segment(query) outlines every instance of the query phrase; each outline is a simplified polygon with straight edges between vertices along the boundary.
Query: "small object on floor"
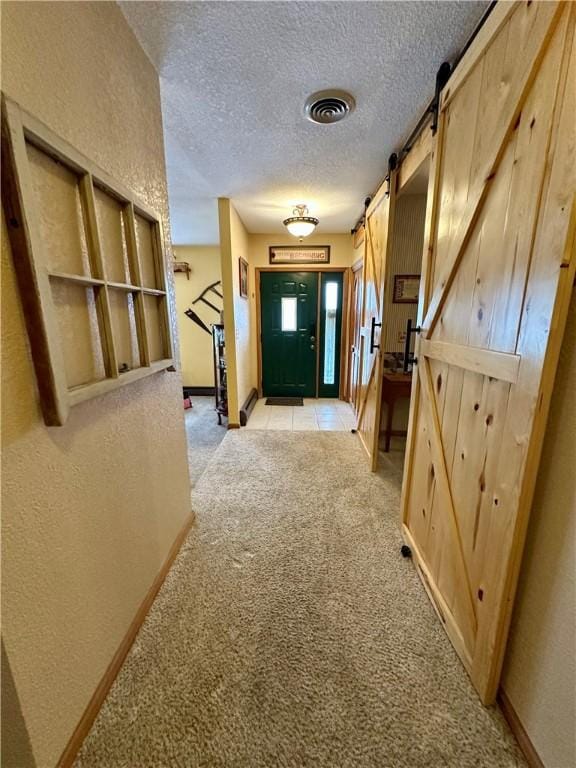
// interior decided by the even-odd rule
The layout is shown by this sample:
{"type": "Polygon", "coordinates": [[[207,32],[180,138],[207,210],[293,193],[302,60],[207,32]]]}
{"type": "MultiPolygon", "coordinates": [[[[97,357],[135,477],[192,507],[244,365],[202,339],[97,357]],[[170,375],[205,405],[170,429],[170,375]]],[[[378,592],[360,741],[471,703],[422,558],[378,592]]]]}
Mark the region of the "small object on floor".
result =
{"type": "Polygon", "coordinates": [[[183,400],[184,410],[190,409],[193,407],[192,402],[190,397],[185,397],[183,400]]]}
{"type": "Polygon", "coordinates": [[[401,548],[401,555],[405,558],[411,558],[412,556],[411,548],[410,547],[406,545],[402,545],[401,548]]]}
{"type": "Polygon", "coordinates": [[[276,406],[303,406],[303,397],[268,397],[266,400],[265,405],[276,406]]]}

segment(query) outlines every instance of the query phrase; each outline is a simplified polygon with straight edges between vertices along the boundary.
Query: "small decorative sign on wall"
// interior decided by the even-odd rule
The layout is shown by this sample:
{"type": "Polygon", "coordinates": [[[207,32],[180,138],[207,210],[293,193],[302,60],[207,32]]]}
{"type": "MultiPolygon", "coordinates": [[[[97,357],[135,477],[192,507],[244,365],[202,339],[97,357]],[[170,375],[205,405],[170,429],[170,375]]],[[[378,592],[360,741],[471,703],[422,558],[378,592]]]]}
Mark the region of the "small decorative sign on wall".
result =
{"type": "Polygon", "coordinates": [[[330,263],[330,246],[269,246],[269,264],[326,264],[330,263]]]}
{"type": "Polygon", "coordinates": [[[402,275],[394,275],[393,303],[400,303],[417,304],[419,295],[420,275],[408,274],[402,275]]]}

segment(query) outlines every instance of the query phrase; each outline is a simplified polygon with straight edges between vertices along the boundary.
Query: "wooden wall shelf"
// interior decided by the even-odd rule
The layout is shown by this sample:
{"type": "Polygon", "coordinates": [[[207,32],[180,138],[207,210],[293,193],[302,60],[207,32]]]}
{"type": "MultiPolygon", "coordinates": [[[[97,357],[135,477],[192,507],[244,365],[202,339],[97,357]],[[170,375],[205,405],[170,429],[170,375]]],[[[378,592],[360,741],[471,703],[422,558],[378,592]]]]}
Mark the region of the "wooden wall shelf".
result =
{"type": "Polygon", "coordinates": [[[185,273],[188,281],[190,279],[190,275],[192,270],[188,262],[184,261],[173,261],[173,273],[185,273]]]}

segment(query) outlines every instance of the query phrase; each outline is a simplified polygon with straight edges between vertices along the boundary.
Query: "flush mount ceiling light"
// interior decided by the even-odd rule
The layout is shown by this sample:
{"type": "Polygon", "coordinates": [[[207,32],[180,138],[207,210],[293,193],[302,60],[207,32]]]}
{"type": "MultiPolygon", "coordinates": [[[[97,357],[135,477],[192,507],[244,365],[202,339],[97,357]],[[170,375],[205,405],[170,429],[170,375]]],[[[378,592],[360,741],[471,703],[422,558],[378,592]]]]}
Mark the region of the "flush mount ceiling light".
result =
{"type": "Polygon", "coordinates": [[[312,217],[308,215],[309,211],[306,205],[303,204],[295,206],[293,210],[293,215],[282,222],[293,236],[302,238],[306,237],[312,233],[320,221],[316,218],[312,217]]]}
{"type": "Polygon", "coordinates": [[[317,92],[308,97],[305,103],[304,111],[306,116],[310,121],[321,124],[329,124],[341,121],[355,109],[355,101],[351,94],[340,90],[331,89],[317,92]]]}

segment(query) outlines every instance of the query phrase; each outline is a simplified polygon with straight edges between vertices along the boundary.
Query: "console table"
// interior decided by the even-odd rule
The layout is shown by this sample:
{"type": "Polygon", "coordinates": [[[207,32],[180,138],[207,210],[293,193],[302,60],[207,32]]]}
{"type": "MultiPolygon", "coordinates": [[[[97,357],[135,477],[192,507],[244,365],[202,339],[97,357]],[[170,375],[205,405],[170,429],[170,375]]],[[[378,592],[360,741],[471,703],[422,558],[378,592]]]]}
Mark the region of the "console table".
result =
{"type": "Polygon", "coordinates": [[[392,427],[394,410],[396,401],[402,398],[410,398],[411,392],[412,374],[396,373],[385,373],[383,374],[382,395],[382,403],[386,403],[387,408],[386,428],[383,431],[385,435],[385,444],[384,451],[389,453],[390,447],[391,436],[407,436],[406,430],[393,430],[392,427]]]}

